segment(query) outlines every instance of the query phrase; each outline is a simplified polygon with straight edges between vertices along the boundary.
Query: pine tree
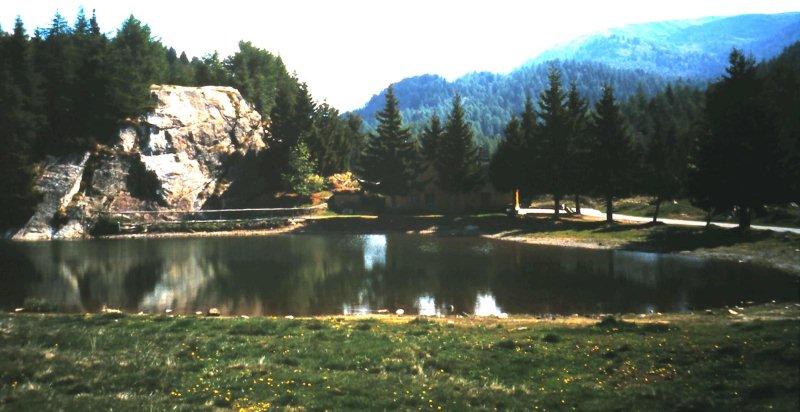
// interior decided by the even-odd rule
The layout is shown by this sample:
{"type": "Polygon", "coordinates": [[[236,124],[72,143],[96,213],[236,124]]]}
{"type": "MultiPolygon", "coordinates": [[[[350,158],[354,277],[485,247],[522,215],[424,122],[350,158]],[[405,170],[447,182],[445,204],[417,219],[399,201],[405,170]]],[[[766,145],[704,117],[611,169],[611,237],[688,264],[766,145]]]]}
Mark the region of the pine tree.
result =
{"type": "Polygon", "coordinates": [[[540,111],[539,116],[541,123],[539,127],[540,149],[536,158],[536,168],[533,172],[540,176],[540,191],[553,194],[554,208],[554,218],[558,218],[562,199],[566,192],[568,180],[566,170],[569,166],[569,115],[566,103],[566,95],[562,89],[560,72],[556,68],[551,68],[548,74],[549,87],[541,93],[539,100],[540,111]]]}
{"type": "Polygon", "coordinates": [[[631,190],[636,160],[634,148],[626,129],[622,115],[619,108],[614,99],[613,89],[610,85],[606,85],[601,99],[596,103],[592,119],[591,131],[593,140],[590,147],[591,167],[591,192],[604,198],[606,209],[606,219],[610,224],[613,220],[613,198],[628,195],[631,190]]]}
{"type": "Polygon", "coordinates": [[[471,125],[467,123],[460,96],[456,95],[452,101],[452,107],[447,119],[440,141],[436,146],[436,159],[433,164],[436,171],[438,184],[443,191],[450,193],[467,193],[481,182],[483,175],[478,150],[475,144],[474,137],[471,125]]]}
{"type": "MultiPolygon", "coordinates": [[[[740,229],[749,228],[753,209],[777,200],[785,189],[780,186],[780,163],[775,161],[781,157],[774,125],[767,111],[768,104],[763,101],[763,81],[758,78],[754,58],[745,56],[740,50],[734,49],[729,56],[730,64],[721,80],[708,88],[706,96],[705,123],[707,127],[706,138],[701,144],[695,179],[704,184],[692,186],[697,190],[709,190],[711,203],[724,210],[734,208],[738,213],[740,229]]],[[[704,197],[695,193],[695,197],[704,197]]]]}
{"type": "Polygon", "coordinates": [[[290,150],[287,170],[282,176],[284,182],[291,190],[300,195],[307,196],[322,189],[322,181],[316,174],[316,169],[307,145],[303,140],[299,140],[290,150]]]}
{"type": "Polygon", "coordinates": [[[47,120],[45,125],[46,129],[39,136],[40,141],[36,144],[40,153],[57,154],[70,153],[85,148],[85,143],[81,134],[80,126],[76,121],[75,110],[78,104],[75,98],[76,72],[75,68],[77,59],[75,46],[71,40],[72,31],[62,16],[57,12],[48,30],[37,30],[37,37],[34,41],[35,45],[35,64],[38,68],[42,79],[42,95],[44,111],[47,120]]]}
{"type": "Polygon", "coordinates": [[[539,187],[541,183],[541,177],[536,172],[536,161],[542,149],[538,131],[537,120],[533,102],[529,94],[526,97],[523,111],[521,115],[520,130],[524,144],[525,154],[525,160],[522,165],[521,173],[525,178],[525,183],[522,188],[524,193],[528,195],[532,195],[542,193],[539,187]]]}
{"type": "Polygon", "coordinates": [[[644,192],[653,196],[655,208],[653,216],[653,222],[657,221],[661,203],[667,200],[675,199],[682,194],[687,170],[688,161],[685,155],[686,151],[681,150],[678,136],[679,132],[673,113],[675,108],[668,105],[673,96],[670,88],[668,88],[663,98],[655,97],[649,102],[647,111],[644,115],[650,117],[653,126],[652,133],[648,138],[648,144],[645,156],[645,175],[644,192]]]}
{"type": "Polygon", "coordinates": [[[764,78],[764,100],[775,125],[781,155],[777,162],[782,173],[780,186],[785,189],[779,190],[777,202],[792,202],[800,204],[800,40],[788,47],[776,58],[764,64],[762,69],[764,78]]]}
{"type": "Polygon", "coordinates": [[[94,10],[91,17],[87,22],[81,10],[75,25],[75,33],[73,41],[77,50],[76,68],[77,78],[75,90],[76,100],[82,102],[75,107],[75,121],[80,132],[85,138],[85,146],[95,143],[109,143],[115,134],[117,126],[117,112],[108,108],[109,91],[111,86],[108,64],[108,39],[100,31],[94,10]]]}
{"type": "Polygon", "coordinates": [[[245,99],[252,103],[260,113],[270,113],[275,102],[276,91],[282,83],[295,81],[288,74],[281,58],[274,55],[265,50],[255,47],[250,42],[240,41],[239,46],[239,51],[225,60],[224,64],[230,75],[231,85],[239,90],[245,99]]]}
{"type": "Polygon", "coordinates": [[[219,59],[219,53],[215,52],[200,59],[194,58],[191,64],[194,66],[195,78],[195,83],[198,85],[227,85],[232,83],[226,70],[223,64],[219,59]]]}
{"type": "Polygon", "coordinates": [[[125,118],[142,114],[152,108],[153,103],[150,97],[150,85],[164,83],[167,79],[167,54],[162,45],[152,37],[149,27],[131,15],[118,31],[110,46],[109,61],[111,92],[109,106],[116,109],[116,119],[121,120],[125,118]]]}
{"type": "Polygon", "coordinates": [[[349,113],[345,115],[345,119],[347,126],[348,140],[351,142],[350,149],[349,165],[348,170],[352,171],[358,169],[360,165],[366,143],[366,136],[363,132],[363,121],[361,117],[354,113],[349,113]]]}
{"type": "Polygon", "coordinates": [[[370,137],[363,160],[362,171],[365,178],[377,192],[388,195],[403,195],[408,193],[415,183],[417,175],[417,150],[411,132],[403,123],[399,108],[399,103],[394,94],[392,85],[386,91],[384,109],[375,115],[378,121],[377,132],[370,137]]]}
{"type": "Polygon", "coordinates": [[[0,154],[0,231],[16,228],[29,218],[38,199],[33,189],[35,179],[32,162],[31,146],[34,142],[40,121],[33,98],[36,94],[36,84],[32,78],[33,68],[29,45],[22,21],[18,17],[12,36],[7,36],[0,29],[0,56],[5,57],[0,60],[0,108],[0,147],[4,147],[0,154]]]}
{"type": "Polygon", "coordinates": [[[320,172],[326,176],[345,171],[349,165],[350,142],[347,141],[348,135],[346,131],[346,126],[339,118],[339,111],[324,102],[318,105],[314,114],[314,123],[313,132],[309,140],[313,142],[312,151],[313,158],[316,159],[320,172]]]}
{"type": "Polygon", "coordinates": [[[522,132],[520,120],[514,115],[508,123],[505,129],[503,138],[500,142],[489,164],[489,174],[493,185],[497,190],[504,191],[511,191],[520,190],[526,183],[526,179],[525,174],[527,157],[526,156],[526,147],[522,132]]]}
{"type": "Polygon", "coordinates": [[[576,84],[572,81],[567,96],[568,125],[569,137],[568,165],[565,171],[568,180],[567,187],[575,196],[575,212],[580,215],[581,209],[580,196],[589,190],[587,180],[590,172],[586,166],[590,161],[588,152],[591,141],[588,128],[588,103],[579,93],[576,84]]]}
{"type": "Polygon", "coordinates": [[[439,157],[439,147],[444,130],[438,115],[433,114],[423,130],[420,139],[421,147],[421,151],[424,158],[431,165],[436,162],[439,157]]]}
{"type": "Polygon", "coordinates": [[[298,82],[296,90],[296,94],[294,100],[293,117],[292,121],[295,129],[295,135],[299,138],[304,135],[311,133],[314,126],[314,118],[317,107],[305,83],[303,82],[298,82]]]}

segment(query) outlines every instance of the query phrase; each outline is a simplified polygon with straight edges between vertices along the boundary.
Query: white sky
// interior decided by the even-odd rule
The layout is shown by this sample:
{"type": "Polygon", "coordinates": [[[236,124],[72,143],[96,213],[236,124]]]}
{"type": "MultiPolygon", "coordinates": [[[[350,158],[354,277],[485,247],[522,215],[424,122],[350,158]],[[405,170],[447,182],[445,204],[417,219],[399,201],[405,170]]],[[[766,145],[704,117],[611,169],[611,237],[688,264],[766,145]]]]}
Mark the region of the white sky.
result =
{"type": "Polygon", "coordinates": [[[0,0],[0,26],[9,31],[17,14],[21,15],[30,33],[36,27],[47,26],[57,9],[72,23],[79,5],[83,5],[88,15],[95,8],[102,29],[112,34],[130,13],[152,27],[153,33],[167,45],[193,56],[202,56],[217,49],[223,57],[233,52],[242,38],[281,56],[289,68],[305,81],[316,99],[326,100],[341,110],[356,109],[389,84],[410,76],[427,73],[439,74],[451,79],[472,71],[507,72],[552,46],[579,36],[627,24],[662,20],[755,13],[773,13],[800,10],[800,0],[672,0],[668,1],[620,0],[558,0],[554,1],[470,0],[316,0],[255,1],[232,0],[220,1],[118,0],[110,1],[88,0],[0,0]]]}

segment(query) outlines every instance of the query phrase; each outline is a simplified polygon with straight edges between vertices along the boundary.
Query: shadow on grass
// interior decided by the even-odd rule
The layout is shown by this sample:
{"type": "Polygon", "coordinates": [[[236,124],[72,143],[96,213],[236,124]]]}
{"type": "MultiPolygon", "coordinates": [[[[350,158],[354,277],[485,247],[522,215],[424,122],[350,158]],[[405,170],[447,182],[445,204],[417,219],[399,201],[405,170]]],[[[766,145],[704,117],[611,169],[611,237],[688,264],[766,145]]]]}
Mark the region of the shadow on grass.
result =
{"type": "Polygon", "coordinates": [[[626,246],[627,249],[665,252],[688,251],[705,248],[712,248],[748,244],[776,238],[799,240],[796,236],[775,233],[770,231],[729,229],[715,227],[693,228],[664,226],[655,230],[651,230],[644,240],[632,242],[626,246]]]}

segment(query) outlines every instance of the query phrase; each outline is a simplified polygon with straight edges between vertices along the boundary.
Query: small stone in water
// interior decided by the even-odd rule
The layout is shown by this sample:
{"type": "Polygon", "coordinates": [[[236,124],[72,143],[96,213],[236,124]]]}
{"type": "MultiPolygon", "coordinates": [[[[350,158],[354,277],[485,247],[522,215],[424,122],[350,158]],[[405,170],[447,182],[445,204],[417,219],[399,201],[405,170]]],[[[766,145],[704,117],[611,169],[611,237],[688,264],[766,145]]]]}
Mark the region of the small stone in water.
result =
{"type": "Polygon", "coordinates": [[[381,309],[377,310],[377,313],[380,314],[385,314],[389,313],[389,310],[387,309],[381,309]]]}
{"type": "Polygon", "coordinates": [[[504,313],[500,313],[497,317],[501,319],[506,319],[510,316],[508,314],[503,312],[504,313]]]}
{"type": "Polygon", "coordinates": [[[738,315],[739,313],[734,310],[730,309],[728,309],[729,314],[734,315],[738,315]]]}
{"type": "Polygon", "coordinates": [[[715,313],[710,309],[706,309],[705,312],[707,314],[712,315],[715,313]]]}
{"type": "Polygon", "coordinates": [[[294,319],[294,316],[292,315],[289,315],[285,316],[285,319],[294,319]]]}
{"type": "Polygon", "coordinates": [[[200,316],[201,315],[204,313],[201,311],[196,311],[195,314],[196,315],[200,316]]]}
{"type": "Polygon", "coordinates": [[[404,309],[397,309],[395,313],[396,313],[396,315],[400,316],[404,314],[405,313],[404,309]]]}
{"type": "Polygon", "coordinates": [[[21,308],[16,308],[15,307],[14,312],[21,312],[25,309],[23,308],[19,307],[21,308]]]}
{"type": "Polygon", "coordinates": [[[173,310],[169,308],[165,310],[165,313],[169,314],[173,312],[173,310]]]}
{"type": "Polygon", "coordinates": [[[218,308],[211,308],[207,310],[206,316],[208,316],[215,317],[220,316],[220,312],[218,308]]]}

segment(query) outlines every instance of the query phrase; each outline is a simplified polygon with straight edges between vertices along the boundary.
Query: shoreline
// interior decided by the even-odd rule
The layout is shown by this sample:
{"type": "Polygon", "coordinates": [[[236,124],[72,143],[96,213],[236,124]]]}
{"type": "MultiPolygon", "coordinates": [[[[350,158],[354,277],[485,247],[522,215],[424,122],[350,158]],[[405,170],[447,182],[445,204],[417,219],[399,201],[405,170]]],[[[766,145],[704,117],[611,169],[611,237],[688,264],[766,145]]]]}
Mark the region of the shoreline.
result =
{"type": "Polygon", "coordinates": [[[292,220],[284,227],[266,229],[190,232],[163,232],[101,236],[94,239],[143,239],[271,236],[285,234],[356,234],[401,233],[431,236],[458,236],[477,237],[536,245],[607,250],[625,250],[669,254],[675,254],[739,262],[748,262],[789,272],[800,276],[800,236],[786,233],[775,233],[767,231],[749,232],[742,235],[734,229],[714,228],[689,228],[625,222],[614,223],[613,230],[605,229],[604,222],[588,218],[566,218],[554,224],[547,216],[514,220],[497,216],[473,216],[453,217],[436,215],[424,216],[405,216],[335,215],[331,216],[315,216],[292,220]]]}

